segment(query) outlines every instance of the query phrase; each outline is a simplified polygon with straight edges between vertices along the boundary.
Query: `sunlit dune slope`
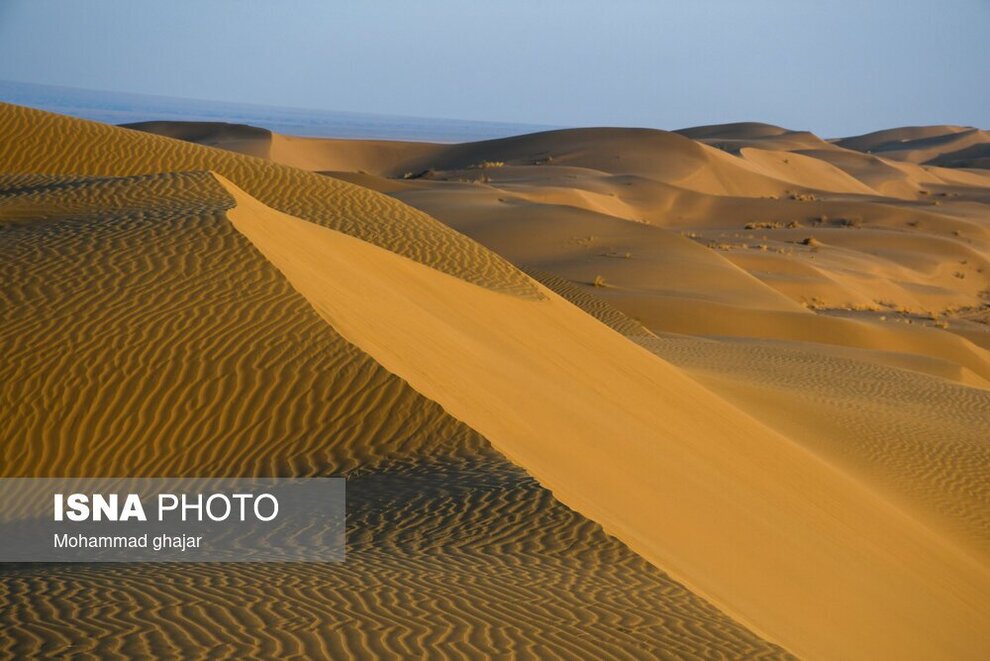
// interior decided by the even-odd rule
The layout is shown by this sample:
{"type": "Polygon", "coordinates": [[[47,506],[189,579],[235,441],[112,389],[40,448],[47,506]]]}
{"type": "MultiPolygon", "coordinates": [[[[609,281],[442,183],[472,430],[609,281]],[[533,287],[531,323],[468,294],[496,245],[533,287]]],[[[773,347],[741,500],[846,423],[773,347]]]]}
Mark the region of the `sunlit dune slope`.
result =
{"type": "Polygon", "coordinates": [[[705,338],[663,333],[658,336],[607,303],[602,297],[557,276],[531,270],[531,274],[566,299],[658,355],[682,367],[716,393],[797,442],[852,472],[896,501],[905,502],[932,527],[940,530],[981,556],[990,550],[990,488],[985,478],[990,470],[990,450],[985,442],[990,435],[990,388],[968,387],[952,382],[961,380],[949,362],[889,351],[886,337],[873,349],[855,349],[779,340],[732,338],[705,338]]]}
{"type": "Polygon", "coordinates": [[[495,447],[523,466],[565,503],[599,522],[647,558],[666,568],[739,618],[799,654],[824,657],[887,656],[921,659],[940,652],[977,658],[988,651],[985,630],[990,578],[985,566],[855,480],[706,391],[675,369],[544,289],[544,300],[523,300],[479,288],[342,234],[271,210],[221,178],[238,203],[227,215],[338,332],[493,442],[495,447]],[[814,594],[814,606],[801,607],[814,594]]]}
{"type": "Polygon", "coordinates": [[[990,554],[990,449],[986,441],[990,436],[990,389],[970,387],[927,373],[915,365],[884,364],[873,351],[812,347],[799,343],[689,338],[679,335],[639,341],[662,357],[686,369],[709,388],[799,443],[865,480],[894,501],[906,503],[917,516],[985,560],[990,554]]]}

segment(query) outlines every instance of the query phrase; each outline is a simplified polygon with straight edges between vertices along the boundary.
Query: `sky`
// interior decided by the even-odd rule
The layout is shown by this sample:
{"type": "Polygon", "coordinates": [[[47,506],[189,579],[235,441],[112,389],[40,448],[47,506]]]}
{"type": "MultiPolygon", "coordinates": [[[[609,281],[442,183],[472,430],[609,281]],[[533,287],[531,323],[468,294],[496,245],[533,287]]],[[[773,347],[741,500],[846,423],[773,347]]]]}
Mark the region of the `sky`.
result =
{"type": "Polygon", "coordinates": [[[344,111],[571,126],[642,126],[668,129],[737,121],[760,121],[834,137],[903,125],[954,124],[990,127],[990,0],[486,0],[167,0],[0,0],[0,79],[102,90],[344,111]]]}

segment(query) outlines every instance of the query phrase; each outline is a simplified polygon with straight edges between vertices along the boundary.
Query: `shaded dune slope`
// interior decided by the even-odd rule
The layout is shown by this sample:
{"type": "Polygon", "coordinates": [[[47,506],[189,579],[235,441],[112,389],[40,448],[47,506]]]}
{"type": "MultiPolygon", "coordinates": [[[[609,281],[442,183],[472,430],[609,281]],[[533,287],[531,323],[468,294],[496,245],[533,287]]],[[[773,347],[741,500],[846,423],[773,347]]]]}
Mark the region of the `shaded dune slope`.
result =
{"type": "Polygon", "coordinates": [[[739,626],[645,562],[591,522],[556,502],[548,492],[489,450],[464,463],[441,462],[404,466],[348,480],[348,559],[340,565],[183,565],[181,571],[166,565],[6,567],[0,584],[0,596],[8,606],[0,614],[0,654],[11,656],[67,653],[104,657],[188,657],[192,655],[232,658],[371,658],[422,657],[456,659],[505,656],[551,658],[793,658],[739,626]]]}
{"type": "Polygon", "coordinates": [[[3,376],[0,381],[5,407],[0,425],[6,473],[17,475],[305,475],[349,472],[396,456],[415,456],[425,438],[442,447],[477,447],[480,440],[338,337],[230,225],[224,214],[232,202],[209,173],[179,173],[103,180],[49,178],[49,185],[0,194],[0,211],[6,218],[9,201],[21,208],[25,195],[34,199],[34,214],[48,214],[45,221],[4,225],[0,271],[4,282],[19,283],[2,291],[3,376]]]}
{"type": "Polygon", "coordinates": [[[263,158],[270,158],[273,134],[270,130],[247,125],[218,122],[184,122],[148,121],[121,125],[125,128],[141,131],[221,149],[263,158]]]}

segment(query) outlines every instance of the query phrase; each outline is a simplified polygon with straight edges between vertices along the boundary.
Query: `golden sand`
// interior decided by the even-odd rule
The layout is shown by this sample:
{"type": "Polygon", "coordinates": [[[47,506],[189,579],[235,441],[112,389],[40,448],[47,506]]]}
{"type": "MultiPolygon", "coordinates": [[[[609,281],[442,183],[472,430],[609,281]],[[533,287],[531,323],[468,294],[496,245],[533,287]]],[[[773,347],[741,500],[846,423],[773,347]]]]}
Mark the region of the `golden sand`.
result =
{"type": "Polygon", "coordinates": [[[990,174],[957,166],[978,158],[986,136],[951,126],[885,132],[836,142],[755,123],[673,132],[614,129],[561,131],[462,145],[304,139],[224,125],[161,123],[140,127],[188,142],[0,105],[0,270],[6,283],[0,335],[5,475],[186,474],[349,475],[349,558],[343,565],[270,568],[195,566],[178,574],[155,567],[8,567],[0,580],[4,654],[75,652],[375,655],[782,656],[788,651],[807,658],[982,658],[990,654],[990,450],[990,338],[987,322],[990,174]]]}

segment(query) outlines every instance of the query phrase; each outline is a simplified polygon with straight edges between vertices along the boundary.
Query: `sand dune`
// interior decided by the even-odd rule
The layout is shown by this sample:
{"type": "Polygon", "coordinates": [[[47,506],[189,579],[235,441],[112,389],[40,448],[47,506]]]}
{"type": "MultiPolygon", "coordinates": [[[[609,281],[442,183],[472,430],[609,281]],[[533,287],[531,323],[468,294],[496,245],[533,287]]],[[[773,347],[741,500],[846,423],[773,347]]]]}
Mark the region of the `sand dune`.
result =
{"type": "Polygon", "coordinates": [[[0,116],[6,136],[4,162],[5,172],[97,176],[127,176],[189,170],[212,170],[237,180],[261,200],[279,210],[350,233],[440,269],[449,270],[473,282],[526,295],[533,294],[525,278],[504,260],[427,216],[365,188],[250,157],[168,138],[55,115],[8,104],[0,104],[0,116]],[[373,213],[376,222],[367,222],[366,216],[373,213]],[[52,144],[61,144],[65,147],[54,151],[52,144]]]}
{"type": "MultiPolygon", "coordinates": [[[[2,655],[83,654],[270,656],[467,655],[527,654],[615,657],[650,655],[784,657],[783,650],[766,642],[640,558],[594,523],[554,501],[550,493],[491,449],[488,442],[341,338],[224,217],[233,201],[207,172],[179,172],[125,177],[3,175],[0,198],[2,269],[5,287],[1,338],[3,475],[348,475],[349,556],[345,565],[183,566],[183,572],[161,566],[6,566],[0,575],[2,655]]],[[[144,138],[120,131],[121,149],[128,152],[144,138]]]]}
{"type": "Polygon", "coordinates": [[[235,152],[265,158],[271,155],[270,145],[274,134],[269,130],[241,124],[233,124],[218,122],[183,122],[149,121],[122,125],[123,127],[235,152]]]}
{"type": "Polygon", "coordinates": [[[0,337],[3,400],[4,474],[348,474],[348,561],[338,566],[192,566],[180,575],[157,567],[6,567],[1,575],[3,654],[91,653],[352,656],[373,655],[631,657],[983,658],[990,653],[990,512],[988,279],[990,178],[978,171],[934,166],[924,161],[980,146],[966,130],[936,129],[827,142],[807,133],[757,123],[663,131],[604,129],[556,131],[458,146],[294,138],[228,125],[152,123],[141,133],[0,105],[0,269],[6,283],[0,337]],[[919,141],[910,159],[861,152],[894,140],[919,141]]]}
{"type": "Polygon", "coordinates": [[[969,127],[949,126],[927,126],[923,127],[907,127],[885,130],[859,136],[837,140],[836,144],[845,148],[871,153],[875,153],[894,160],[954,167],[985,167],[985,160],[990,144],[990,132],[969,127]]]}
{"type": "Polygon", "coordinates": [[[829,192],[868,195],[874,195],[878,193],[854,177],[824,160],[782,150],[770,150],[752,147],[743,147],[738,154],[747,162],[758,165],[763,171],[777,178],[808,189],[829,192]]]}
{"type": "Polygon", "coordinates": [[[676,133],[709,145],[738,154],[741,149],[748,147],[786,151],[796,151],[802,149],[830,148],[831,144],[807,131],[795,131],[772,125],[754,122],[742,122],[738,123],[695,127],[678,130],[676,133]]]}
{"type": "Polygon", "coordinates": [[[279,138],[273,139],[271,157],[278,162],[318,171],[358,170],[386,177],[416,176],[438,171],[473,171],[475,175],[495,164],[523,166],[548,165],[589,169],[617,175],[637,176],[708,194],[751,196],[779,194],[793,181],[776,178],[777,173],[755,164],[731,158],[722,151],[669,132],[655,130],[599,128],[595,129],[561,130],[510,138],[458,145],[427,145],[416,143],[279,138]]]}

